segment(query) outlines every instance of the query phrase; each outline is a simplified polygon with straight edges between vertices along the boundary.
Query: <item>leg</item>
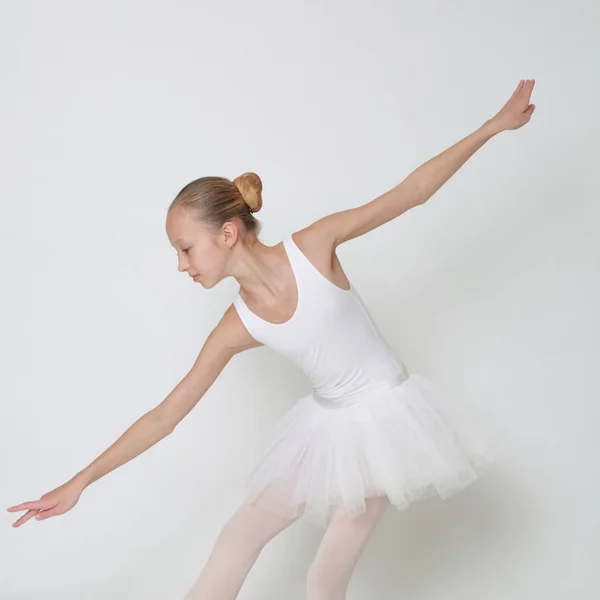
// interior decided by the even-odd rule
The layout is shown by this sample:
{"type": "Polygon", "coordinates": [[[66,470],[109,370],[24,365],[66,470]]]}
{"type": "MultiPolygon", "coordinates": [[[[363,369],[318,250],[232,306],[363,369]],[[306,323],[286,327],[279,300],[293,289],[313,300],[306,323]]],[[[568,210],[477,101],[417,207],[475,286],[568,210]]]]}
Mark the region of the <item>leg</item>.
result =
{"type": "Polygon", "coordinates": [[[264,546],[276,535],[297,520],[284,518],[253,504],[243,503],[222,529],[215,543],[209,559],[198,579],[185,597],[185,600],[235,600],[247,575],[264,546]]]}
{"type": "Polygon", "coordinates": [[[309,569],[307,581],[307,600],[345,600],[347,588],[354,568],[360,557],[362,551],[372,534],[389,504],[388,496],[366,498],[366,512],[352,520],[341,507],[335,513],[325,532],[315,557],[309,569]]]}

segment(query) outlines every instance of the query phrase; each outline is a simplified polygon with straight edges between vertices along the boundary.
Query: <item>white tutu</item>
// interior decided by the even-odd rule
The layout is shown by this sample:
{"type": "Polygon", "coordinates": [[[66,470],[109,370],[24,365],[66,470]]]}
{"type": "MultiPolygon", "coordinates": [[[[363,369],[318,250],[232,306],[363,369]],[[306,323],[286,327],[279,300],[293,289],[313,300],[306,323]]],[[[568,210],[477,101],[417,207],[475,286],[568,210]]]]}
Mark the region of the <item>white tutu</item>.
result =
{"type": "Polygon", "coordinates": [[[253,502],[287,518],[303,517],[321,528],[327,526],[336,508],[342,503],[352,518],[365,512],[365,497],[386,495],[397,510],[405,510],[413,501],[436,495],[445,499],[474,482],[485,468],[495,461],[497,453],[472,415],[445,396],[435,384],[420,375],[399,373],[396,377],[340,399],[324,399],[313,393],[303,397],[280,419],[266,444],[262,458],[247,480],[245,502],[253,502]]]}

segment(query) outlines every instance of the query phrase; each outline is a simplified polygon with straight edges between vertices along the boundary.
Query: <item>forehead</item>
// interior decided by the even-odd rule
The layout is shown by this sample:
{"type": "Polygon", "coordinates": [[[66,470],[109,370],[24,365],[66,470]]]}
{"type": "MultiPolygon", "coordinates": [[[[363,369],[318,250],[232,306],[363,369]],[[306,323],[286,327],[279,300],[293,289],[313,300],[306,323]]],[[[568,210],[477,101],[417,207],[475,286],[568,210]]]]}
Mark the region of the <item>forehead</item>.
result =
{"type": "Polygon", "coordinates": [[[172,246],[183,245],[190,243],[190,241],[196,238],[190,235],[186,236],[184,232],[183,235],[179,236],[177,239],[172,242],[172,246]]]}
{"type": "Polygon", "coordinates": [[[177,244],[197,234],[200,224],[200,222],[190,216],[187,211],[175,210],[168,214],[166,222],[166,230],[168,239],[175,238],[172,244],[177,244]]]}

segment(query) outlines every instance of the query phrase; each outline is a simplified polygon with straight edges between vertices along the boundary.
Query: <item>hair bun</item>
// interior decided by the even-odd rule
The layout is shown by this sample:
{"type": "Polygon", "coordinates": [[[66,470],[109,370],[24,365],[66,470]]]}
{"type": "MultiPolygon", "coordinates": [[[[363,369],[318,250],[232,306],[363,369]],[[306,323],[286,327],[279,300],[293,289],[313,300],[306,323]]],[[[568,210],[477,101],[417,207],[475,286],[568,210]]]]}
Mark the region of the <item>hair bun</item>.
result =
{"type": "Polygon", "coordinates": [[[252,213],[257,212],[262,208],[262,183],[260,177],[255,173],[251,172],[247,172],[237,177],[233,181],[234,185],[238,188],[243,199],[252,213]]]}

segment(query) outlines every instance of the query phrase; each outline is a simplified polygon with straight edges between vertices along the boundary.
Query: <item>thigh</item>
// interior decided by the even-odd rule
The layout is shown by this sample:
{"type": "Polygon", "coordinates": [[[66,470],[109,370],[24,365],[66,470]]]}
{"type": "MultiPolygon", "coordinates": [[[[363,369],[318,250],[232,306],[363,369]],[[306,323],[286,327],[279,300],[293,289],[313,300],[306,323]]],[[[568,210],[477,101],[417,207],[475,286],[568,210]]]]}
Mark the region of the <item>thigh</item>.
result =
{"type": "Polygon", "coordinates": [[[240,506],[223,527],[214,546],[235,544],[239,548],[251,553],[258,552],[273,538],[292,524],[297,521],[297,518],[287,518],[253,503],[242,503],[240,506]]]}
{"type": "Polygon", "coordinates": [[[185,600],[206,600],[210,599],[231,600],[236,598],[249,572],[264,546],[273,538],[296,520],[284,518],[254,504],[243,503],[222,528],[214,544],[210,557],[196,581],[185,597],[185,600]]]}
{"type": "Polygon", "coordinates": [[[340,576],[344,574],[349,575],[356,564],[362,551],[384,514],[390,503],[388,496],[378,496],[365,499],[366,509],[362,515],[353,518],[348,515],[343,507],[339,507],[333,516],[323,536],[311,568],[313,570],[325,569],[332,574],[337,572],[340,576]]]}

